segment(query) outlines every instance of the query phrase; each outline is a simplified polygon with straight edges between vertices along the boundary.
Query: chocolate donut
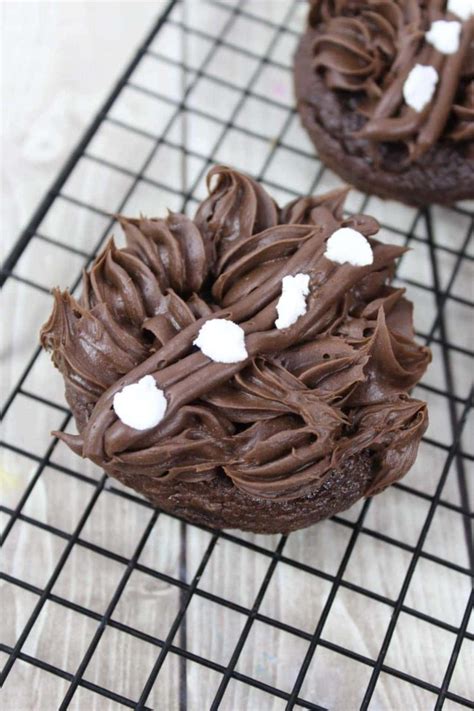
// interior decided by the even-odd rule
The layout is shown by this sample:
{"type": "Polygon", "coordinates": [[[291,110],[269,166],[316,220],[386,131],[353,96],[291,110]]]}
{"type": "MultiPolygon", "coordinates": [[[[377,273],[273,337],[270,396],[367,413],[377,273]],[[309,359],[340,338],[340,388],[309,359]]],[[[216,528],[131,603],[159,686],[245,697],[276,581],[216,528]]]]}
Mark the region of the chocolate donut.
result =
{"type": "Polygon", "coordinates": [[[41,341],[64,378],[67,398],[80,434],[57,433],[79,456],[86,457],[163,509],[195,523],[260,532],[286,532],[306,526],[352,505],[359,498],[376,494],[404,475],[413,463],[427,420],[426,404],[408,395],[430,362],[430,351],[414,342],[411,305],[402,289],[391,286],[396,261],[405,249],[376,241],[377,221],[364,215],[343,216],[344,188],[319,197],[301,197],[281,209],[256,181],[225,166],[217,166],[208,173],[209,197],[202,202],[193,219],[173,212],[165,219],[118,217],[127,245],[119,250],[112,239],[84,276],[82,297],[77,302],[70,293],[55,290],[53,312],[41,332],[41,341]],[[224,323],[242,339],[239,352],[229,338],[204,337],[204,325],[224,323]],[[157,392],[166,411],[144,425],[132,423],[152,412],[157,392]]]}
{"type": "Polygon", "coordinates": [[[450,0],[311,0],[307,29],[299,45],[295,58],[295,89],[298,111],[322,161],[347,181],[362,191],[420,206],[435,203],[451,204],[456,201],[474,197],[474,19],[470,14],[469,0],[464,4],[450,0]]]}

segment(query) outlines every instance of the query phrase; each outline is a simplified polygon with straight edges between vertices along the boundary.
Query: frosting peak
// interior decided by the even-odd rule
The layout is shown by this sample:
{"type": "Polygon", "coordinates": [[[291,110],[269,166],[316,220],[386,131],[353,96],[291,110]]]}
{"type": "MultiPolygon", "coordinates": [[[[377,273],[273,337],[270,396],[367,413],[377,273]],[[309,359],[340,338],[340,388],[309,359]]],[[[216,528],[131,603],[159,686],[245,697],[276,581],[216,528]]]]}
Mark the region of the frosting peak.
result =
{"type": "Polygon", "coordinates": [[[118,218],[126,236],[126,246],[119,250],[111,240],[84,278],[84,291],[79,303],[66,292],[55,291],[53,313],[42,329],[41,340],[65,378],[67,396],[77,417],[80,435],[58,434],[74,451],[93,460],[113,475],[126,473],[156,480],[200,481],[224,475],[246,493],[271,498],[299,497],[322,485],[332,470],[359,453],[372,458],[373,474],[367,493],[374,493],[406,473],[427,423],[426,406],[406,394],[420,379],[430,359],[429,350],[414,343],[410,305],[402,290],[390,286],[395,260],[405,250],[376,241],[377,221],[362,215],[345,218],[341,210],[347,190],[296,200],[281,209],[253,179],[220,165],[209,173],[210,196],[200,205],[194,220],[175,213],[164,220],[118,218]],[[340,229],[359,234],[351,249],[370,248],[371,258],[339,263],[326,257],[328,239],[340,229]],[[284,284],[303,281],[304,306],[284,329],[274,326],[284,284]],[[210,345],[226,351],[226,357],[207,357],[209,338],[203,347],[204,324],[217,324],[236,332],[246,354],[235,358],[236,345],[217,343],[214,333],[210,345]],[[150,384],[150,418],[143,424],[136,412],[126,413],[129,401],[135,407],[145,382],[150,384]],[[160,417],[165,402],[164,418],[145,430],[145,425],[160,417]],[[124,423],[132,421],[144,426],[133,428],[124,423]],[[113,408],[120,402],[120,419],[113,408]]]}

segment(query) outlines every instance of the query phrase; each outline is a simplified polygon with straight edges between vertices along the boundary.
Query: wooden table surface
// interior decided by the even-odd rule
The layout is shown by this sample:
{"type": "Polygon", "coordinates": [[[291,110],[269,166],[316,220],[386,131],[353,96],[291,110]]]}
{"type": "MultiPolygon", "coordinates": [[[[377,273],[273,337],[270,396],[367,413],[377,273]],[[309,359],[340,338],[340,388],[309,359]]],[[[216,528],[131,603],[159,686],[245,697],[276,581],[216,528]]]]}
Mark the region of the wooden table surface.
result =
{"type": "Polygon", "coordinates": [[[65,161],[78,138],[93,117],[104,97],[147,32],[152,21],[165,4],[164,0],[112,2],[41,2],[1,2],[2,36],[2,246],[5,251],[15,240],[65,161]]]}
{"type": "MultiPolygon", "coordinates": [[[[378,711],[435,709],[436,695],[408,681],[410,675],[441,687],[470,593],[469,564],[455,463],[448,460],[452,440],[442,348],[434,332],[432,367],[415,395],[429,401],[431,425],[416,463],[404,482],[411,488],[392,488],[372,501],[361,520],[362,502],[335,519],[289,536],[277,566],[270,568],[281,538],[234,533],[215,542],[211,534],[161,514],[126,496],[120,484],[105,482],[94,465],[79,460],[48,434],[66,420],[61,380],[44,354],[38,356],[4,420],[3,437],[10,446],[2,453],[2,525],[7,525],[30,482],[36,481],[4,544],[2,570],[25,585],[2,581],[2,643],[13,648],[88,506],[88,518],[31,630],[4,685],[1,704],[4,711],[47,710],[58,708],[107,608],[148,525],[151,532],[85,672],[84,679],[136,701],[161,649],[149,637],[165,640],[183,601],[183,585],[192,581],[207,549],[212,550],[182,624],[172,644],[214,662],[213,670],[169,651],[146,705],[171,711],[183,708],[183,683],[188,709],[208,709],[222,678],[218,665],[227,665],[268,570],[271,578],[235,669],[242,674],[290,693],[319,619],[336,593],[299,696],[333,710],[358,709],[428,517],[429,523],[370,706],[378,711]],[[429,520],[431,500],[447,462],[450,470],[433,518],[429,520]],[[47,670],[47,663],[65,671],[65,679],[47,670]],[[47,452],[48,462],[38,477],[38,463],[47,452]],[[44,667],[28,663],[27,658],[40,659],[44,667]],[[361,528],[352,549],[355,523],[361,528]],[[123,625],[144,634],[128,634],[123,625]]],[[[5,3],[3,4],[3,95],[6,106],[3,130],[3,247],[12,244],[58,169],[159,10],[160,2],[5,3]]],[[[1,361],[3,398],[10,393],[36,348],[38,330],[52,303],[45,290],[54,285],[73,286],[87,254],[108,222],[100,211],[113,209],[128,184],[126,176],[82,159],[63,192],[97,206],[96,213],[59,198],[41,230],[56,243],[33,239],[5,288],[1,361]],[[61,248],[61,242],[76,248],[76,255],[61,248]]],[[[282,145],[264,172],[267,182],[308,190],[320,166],[295,116],[284,128],[292,102],[289,63],[297,35],[281,33],[271,53],[284,68],[258,76],[255,95],[270,97],[276,106],[262,113],[262,101],[248,98],[230,135],[216,151],[216,157],[257,174],[283,129],[282,145]],[[244,132],[248,121],[265,136],[260,143],[244,132]],[[305,154],[291,155],[295,145],[305,154]]],[[[404,257],[398,274],[416,303],[416,328],[425,335],[436,317],[432,266],[423,225],[412,208],[371,198],[365,210],[382,221],[381,239],[404,243],[403,233],[412,228],[415,249],[404,257]]],[[[471,363],[465,352],[473,347],[469,313],[461,301],[472,297],[472,259],[459,265],[444,310],[450,341],[456,345],[451,354],[458,418],[469,388],[471,363]]],[[[147,170],[151,180],[129,195],[128,213],[148,212],[179,207],[175,192],[182,185],[181,163],[173,148],[162,146],[147,170]],[[150,188],[153,180],[170,185],[168,190],[150,188]]],[[[461,212],[433,208],[441,287],[450,283],[458,251],[470,227],[467,202],[461,212]]],[[[102,128],[90,152],[135,170],[148,148],[146,134],[127,135],[111,124],[102,128]]],[[[219,708],[231,711],[285,709],[285,701],[232,678],[219,708]]],[[[455,694],[472,699],[473,616],[449,688],[455,694]]],[[[210,11],[199,1],[187,2],[188,20],[201,30],[219,35],[229,12],[225,6],[210,11]]],[[[171,96],[179,90],[172,66],[143,64],[137,82],[171,96]]],[[[216,132],[209,121],[190,115],[187,135],[196,154],[207,154],[216,132]]],[[[106,711],[124,706],[79,685],[69,708],[83,711],[106,711]]],[[[148,104],[128,95],[121,98],[113,115],[148,130],[148,104]]],[[[228,42],[245,41],[250,52],[272,38],[268,26],[243,21],[228,42]]],[[[215,89],[203,82],[189,100],[218,114],[239,97],[221,88],[225,101],[214,101],[215,89]]],[[[224,55],[208,71],[229,76],[241,87],[250,68],[224,55]]],[[[280,0],[257,0],[251,8],[256,15],[280,24],[289,4],[280,0]]],[[[155,49],[171,58],[177,51],[175,30],[158,38],[155,49]]],[[[206,161],[190,157],[186,179],[200,175],[206,161]]],[[[188,47],[190,64],[204,55],[203,38],[188,47]]],[[[319,191],[341,184],[326,170],[320,176],[319,191]]],[[[302,27],[304,7],[299,6],[287,26],[294,31],[302,27]]],[[[348,206],[355,211],[364,199],[354,190],[348,206]]],[[[204,191],[204,172],[192,195],[198,200],[204,191]]],[[[276,199],[291,199],[289,190],[274,187],[276,199]]],[[[465,707],[447,699],[444,710],[457,711],[465,707]]],[[[464,437],[462,446],[472,457],[472,438],[464,437]]],[[[167,109],[163,102],[159,119],[152,109],[153,122],[164,120],[167,109]]]]}

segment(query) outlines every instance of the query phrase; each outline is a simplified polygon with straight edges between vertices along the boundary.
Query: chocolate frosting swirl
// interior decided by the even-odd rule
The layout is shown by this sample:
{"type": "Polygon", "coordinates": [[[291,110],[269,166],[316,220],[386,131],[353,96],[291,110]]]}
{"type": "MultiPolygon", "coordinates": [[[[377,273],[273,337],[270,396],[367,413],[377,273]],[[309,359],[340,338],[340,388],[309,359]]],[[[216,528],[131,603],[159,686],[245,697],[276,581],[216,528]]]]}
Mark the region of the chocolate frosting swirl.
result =
{"type": "Polygon", "coordinates": [[[58,434],[75,452],[96,462],[110,473],[134,473],[162,480],[202,481],[224,472],[240,490],[262,497],[289,498],[300,496],[324,483],[327,474],[350,457],[370,452],[374,474],[366,494],[376,493],[403,475],[411,465],[427,423],[426,404],[407,395],[423,374],[431,356],[427,348],[418,346],[413,339],[411,304],[404,298],[404,290],[390,286],[396,260],[405,250],[373,239],[379,227],[374,219],[361,215],[344,218],[342,208],[347,191],[342,189],[319,197],[303,197],[280,209],[260,185],[244,175],[220,165],[209,173],[210,196],[200,205],[194,220],[172,213],[164,220],[118,218],[126,236],[126,247],[118,250],[112,239],[84,277],[84,290],[79,303],[67,292],[54,291],[54,309],[40,336],[64,377],[71,406],[81,403],[88,415],[79,423],[80,435],[58,434]],[[143,431],[132,429],[118,419],[112,407],[114,394],[150,373],[169,402],[165,417],[156,427],[143,431]],[[245,330],[248,359],[228,365],[211,361],[192,345],[199,330],[208,317],[230,318],[245,330]],[[340,226],[353,227],[369,239],[374,257],[372,265],[360,267],[332,262],[324,256],[327,238],[340,226]],[[307,312],[290,327],[278,331],[274,325],[283,276],[304,272],[311,277],[307,312]]]}
{"type": "Polygon", "coordinates": [[[447,0],[366,0],[360,3],[353,0],[311,0],[309,23],[314,32],[314,70],[320,74],[329,88],[340,91],[343,98],[361,116],[361,126],[353,134],[356,139],[367,139],[372,143],[395,142],[406,145],[408,162],[415,161],[440,140],[463,142],[473,141],[474,132],[474,17],[462,24],[459,50],[452,55],[444,55],[426,41],[425,34],[435,20],[460,20],[446,9],[447,0]],[[432,65],[438,73],[439,80],[432,100],[420,113],[406,105],[403,98],[403,85],[415,64],[432,65]]]}

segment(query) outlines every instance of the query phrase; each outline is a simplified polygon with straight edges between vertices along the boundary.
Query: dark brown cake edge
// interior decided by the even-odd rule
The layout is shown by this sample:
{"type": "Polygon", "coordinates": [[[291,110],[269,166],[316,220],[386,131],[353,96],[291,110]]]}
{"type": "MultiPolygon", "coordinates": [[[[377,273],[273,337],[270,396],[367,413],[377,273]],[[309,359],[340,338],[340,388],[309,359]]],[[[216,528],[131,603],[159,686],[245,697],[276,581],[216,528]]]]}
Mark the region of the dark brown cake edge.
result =
{"type": "Polygon", "coordinates": [[[332,471],[326,476],[323,485],[315,484],[315,490],[303,497],[287,500],[272,500],[250,496],[236,488],[229,478],[223,473],[211,480],[202,482],[162,481],[138,474],[123,474],[111,470],[110,474],[126,485],[141,493],[156,506],[164,511],[180,517],[191,523],[215,529],[238,529],[249,532],[271,534],[279,533],[283,534],[309,526],[348,508],[363,496],[372,477],[371,458],[367,452],[359,457],[346,460],[341,468],[332,471]]]}
{"type": "MultiPolygon", "coordinates": [[[[330,471],[323,483],[315,482],[313,491],[304,496],[286,500],[274,500],[251,496],[235,487],[231,480],[223,473],[211,480],[199,482],[167,481],[135,473],[126,474],[107,468],[106,473],[144,496],[154,505],[164,511],[180,517],[191,523],[214,529],[238,529],[255,533],[283,534],[309,526],[348,508],[364,496],[373,476],[371,454],[365,451],[358,457],[348,458],[340,468],[330,471]]],[[[84,429],[91,412],[91,405],[66,385],[66,397],[79,430],[84,429]]]]}
{"type": "Polygon", "coordinates": [[[454,166],[445,161],[437,161],[430,173],[429,166],[414,165],[400,173],[390,172],[373,166],[363,157],[349,154],[340,142],[315,119],[315,112],[323,105],[326,112],[333,111],[335,124],[337,123],[337,112],[341,111],[333,91],[327,88],[320,77],[312,70],[312,45],[314,34],[310,29],[302,37],[296,51],[294,61],[294,85],[297,107],[303,125],[307,131],[323,163],[346,181],[363,192],[389,199],[397,199],[412,206],[421,207],[434,203],[449,205],[461,200],[474,198],[474,161],[465,160],[454,166]]]}

